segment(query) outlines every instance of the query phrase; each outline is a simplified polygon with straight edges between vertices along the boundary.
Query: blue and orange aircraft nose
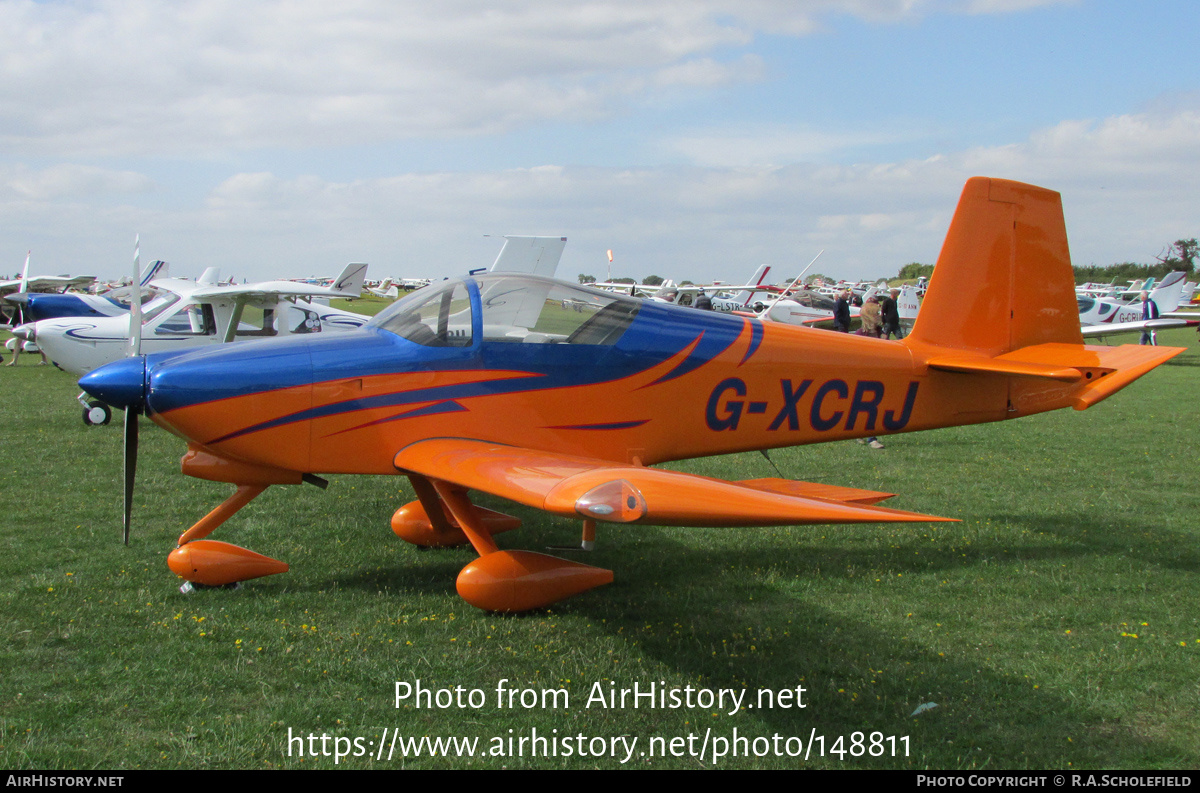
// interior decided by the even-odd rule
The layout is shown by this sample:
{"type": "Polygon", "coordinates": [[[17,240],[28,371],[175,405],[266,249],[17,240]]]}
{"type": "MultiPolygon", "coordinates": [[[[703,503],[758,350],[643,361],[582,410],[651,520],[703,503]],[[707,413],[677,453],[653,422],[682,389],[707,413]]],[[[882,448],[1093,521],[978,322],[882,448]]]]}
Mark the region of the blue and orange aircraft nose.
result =
{"type": "Polygon", "coordinates": [[[146,400],[146,358],[142,356],[127,358],[102,366],[83,376],[79,381],[80,387],[90,395],[110,405],[123,409],[143,410],[146,400]]]}

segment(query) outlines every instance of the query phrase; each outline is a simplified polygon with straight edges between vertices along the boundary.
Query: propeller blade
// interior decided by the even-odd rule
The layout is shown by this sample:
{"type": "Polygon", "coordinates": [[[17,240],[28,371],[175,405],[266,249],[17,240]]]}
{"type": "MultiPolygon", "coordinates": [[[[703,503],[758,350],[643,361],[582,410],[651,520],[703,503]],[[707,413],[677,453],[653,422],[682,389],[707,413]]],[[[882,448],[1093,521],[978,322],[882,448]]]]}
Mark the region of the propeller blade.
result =
{"type": "MultiPolygon", "coordinates": [[[[28,276],[29,267],[31,256],[31,251],[27,251],[27,255],[21,277],[18,292],[25,299],[19,303],[18,315],[21,324],[27,323],[29,319],[27,312],[28,276]]],[[[14,326],[17,324],[14,318],[14,326]]],[[[14,361],[16,360],[14,354],[14,361]]]]}
{"type": "Polygon", "coordinates": [[[133,276],[131,284],[130,303],[130,320],[127,352],[129,356],[140,356],[141,338],[141,326],[142,318],[140,280],[141,276],[140,259],[140,233],[135,238],[135,250],[133,266],[133,276]]]}
{"type": "MultiPolygon", "coordinates": [[[[130,529],[133,493],[135,480],[138,445],[138,419],[140,402],[132,402],[126,406],[124,429],[124,483],[123,538],[124,542],[128,547],[130,529]]],[[[140,233],[135,238],[135,247],[130,299],[130,321],[127,357],[140,357],[143,365],[142,376],[144,382],[145,373],[144,369],[145,359],[141,355],[141,324],[142,320],[140,280],[141,276],[140,259],[140,233]]]]}
{"type": "Polygon", "coordinates": [[[21,277],[19,292],[23,293],[27,292],[28,273],[31,255],[31,251],[28,251],[21,277]]]}
{"type": "Polygon", "coordinates": [[[138,442],[138,411],[132,406],[126,407],[124,430],[124,503],[123,520],[123,537],[125,545],[129,544],[132,503],[137,460],[138,442]]]}

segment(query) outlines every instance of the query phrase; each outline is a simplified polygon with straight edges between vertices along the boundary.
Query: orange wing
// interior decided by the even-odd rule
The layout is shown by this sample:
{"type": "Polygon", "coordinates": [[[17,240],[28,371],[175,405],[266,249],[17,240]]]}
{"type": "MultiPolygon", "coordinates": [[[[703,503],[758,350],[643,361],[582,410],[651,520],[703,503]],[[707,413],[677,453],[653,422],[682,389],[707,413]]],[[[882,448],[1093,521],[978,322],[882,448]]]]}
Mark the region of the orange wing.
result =
{"type": "Polygon", "coordinates": [[[418,441],[402,449],[393,460],[397,469],[489,493],[560,516],[612,522],[675,526],[754,526],[841,523],[919,522],[953,520],[871,505],[891,494],[781,479],[761,479],[738,483],[678,472],[609,462],[468,439],[441,438],[418,441]]]}

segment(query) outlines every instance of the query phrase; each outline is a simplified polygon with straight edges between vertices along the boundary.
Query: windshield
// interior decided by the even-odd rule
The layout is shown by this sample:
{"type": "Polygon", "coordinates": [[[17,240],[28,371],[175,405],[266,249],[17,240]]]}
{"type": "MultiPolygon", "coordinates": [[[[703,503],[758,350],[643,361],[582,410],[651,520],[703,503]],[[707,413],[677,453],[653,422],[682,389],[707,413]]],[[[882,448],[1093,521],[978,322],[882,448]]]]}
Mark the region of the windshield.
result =
{"type": "MultiPolygon", "coordinates": [[[[614,345],[631,324],[642,303],[634,298],[582,287],[532,275],[496,274],[476,277],[482,308],[482,341],[490,343],[560,343],[582,345],[614,345]]],[[[427,287],[399,301],[375,317],[368,325],[380,328],[427,346],[469,346],[472,342],[472,312],[466,282],[450,281],[427,287]]]]}
{"type": "Polygon", "coordinates": [[[421,289],[398,301],[366,324],[371,327],[379,327],[423,346],[440,346],[467,347],[472,343],[472,314],[467,286],[461,281],[449,281],[421,289]]]}
{"type": "Polygon", "coordinates": [[[144,324],[155,318],[165,310],[176,303],[178,299],[178,295],[169,293],[160,296],[142,306],[142,320],[144,324]]]}
{"type": "Polygon", "coordinates": [[[552,280],[529,276],[484,276],[479,279],[482,307],[484,342],[555,343],[587,345],[614,345],[629,326],[641,305],[641,301],[630,297],[580,287],[552,280]]]}

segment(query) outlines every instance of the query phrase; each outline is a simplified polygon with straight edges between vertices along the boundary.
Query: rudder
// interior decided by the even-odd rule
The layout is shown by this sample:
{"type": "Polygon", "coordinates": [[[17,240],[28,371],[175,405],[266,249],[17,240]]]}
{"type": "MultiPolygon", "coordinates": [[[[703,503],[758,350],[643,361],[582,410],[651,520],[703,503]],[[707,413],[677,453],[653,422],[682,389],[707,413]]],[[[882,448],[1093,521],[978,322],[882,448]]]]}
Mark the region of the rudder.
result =
{"type": "Polygon", "coordinates": [[[1083,344],[1060,194],[1040,187],[1007,180],[974,177],[965,185],[914,327],[906,342],[974,351],[991,357],[1025,347],[1048,343],[1083,344]]]}

